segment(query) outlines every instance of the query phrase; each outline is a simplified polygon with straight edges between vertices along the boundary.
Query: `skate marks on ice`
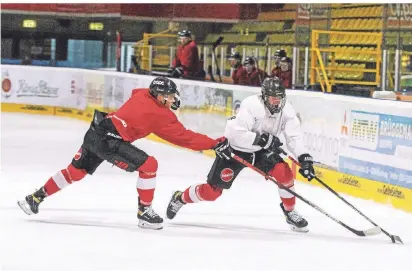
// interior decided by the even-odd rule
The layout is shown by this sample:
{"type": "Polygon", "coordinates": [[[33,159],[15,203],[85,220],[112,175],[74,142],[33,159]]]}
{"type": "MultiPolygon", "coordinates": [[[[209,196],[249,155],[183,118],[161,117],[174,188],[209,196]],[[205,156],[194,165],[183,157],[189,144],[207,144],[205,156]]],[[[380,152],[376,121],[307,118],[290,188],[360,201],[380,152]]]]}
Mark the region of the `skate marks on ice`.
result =
{"type": "Polygon", "coordinates": [[[171,222],[165,220],[163,229],[158,231],[142,229],[137,226],[137,219],[135,223],[101,218],[69,217],[52,217],[47,219],[27,219],[26,222],[31,223],[36,223],[75,227],[93,227],[117,230],[129,231],[139,233],[160,235],[165,237],[204,238],[210,239],[211,238],[220,239],[266,242],[293,241],[290,239],[301,239],[323,241],[328,242],[365,243],[365,245],[390,243],[386,240],[366,238],[349,237],[334,235],[315,233],[302,233],[294,232],[288,229],[285,230],[273,228],[251,226],[235,224],[216,223],[180,222],[171,222]]]}

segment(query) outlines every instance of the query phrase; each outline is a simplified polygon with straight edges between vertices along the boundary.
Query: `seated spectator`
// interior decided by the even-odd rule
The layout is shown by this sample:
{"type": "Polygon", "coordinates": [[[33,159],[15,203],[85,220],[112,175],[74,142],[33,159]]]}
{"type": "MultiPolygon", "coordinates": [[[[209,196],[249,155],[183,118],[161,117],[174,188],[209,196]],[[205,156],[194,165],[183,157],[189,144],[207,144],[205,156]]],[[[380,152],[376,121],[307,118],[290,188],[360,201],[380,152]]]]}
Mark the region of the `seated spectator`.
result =
{"type": "Polygon", "coordinates": [[[277,49],[273,57],[273,58],[275,62],[275,65],[271,72],[271,77],[279,77],[280,71],[281,73],[280,62],[281,58],[286,57],[287,55],[285,50],[283,49],[279,49],[278,51],[277,49]]]}
{"type": "Polygon", "coordinates": [[[282,57],[280,61],[280,70],[281,70],[278,77],[282,81],[283,85],[287,88],[291,88],[292,86],[292,62],[290,58],[288,57],[282,57]]]}
{"type": "Polygon", "coordinates": [[[239,81],[243,72],[245,72],[245,70],[241,62],[242,58],[242,56],[237,52],[235,52],[231,54],[229,58],[230,64],[231,66],[234,70],[232,74],[233,84],[240,84],[239,81]]]}

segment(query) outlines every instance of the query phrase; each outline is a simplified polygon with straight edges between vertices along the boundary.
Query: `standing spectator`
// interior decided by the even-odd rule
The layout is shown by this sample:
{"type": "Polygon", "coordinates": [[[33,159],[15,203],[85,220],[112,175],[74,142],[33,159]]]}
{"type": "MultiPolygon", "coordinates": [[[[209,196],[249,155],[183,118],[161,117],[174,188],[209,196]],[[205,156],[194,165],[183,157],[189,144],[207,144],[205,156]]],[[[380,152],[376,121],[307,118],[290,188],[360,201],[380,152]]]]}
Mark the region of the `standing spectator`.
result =
{"type": "Polygon", "coordinates": [[[292,86],[292,62],[290,58],[288,57],[282,57],[280,61],[280,70],[281,70],[278,77],[286,88],[291,88],[292,86]]]}
{"type": "Polygon", "coordinates": [[[176,57],[173,62],[172,66],[173,72],[171,73],[178,77],[184,76],[183,77],[204,79],[205,75],[203,68],[199,59],[199,55],[197,46],[196,42],[192,38],[191,31],[187,30],[182,30],[184,31],[178,32],[179,39],[181,44],[178,46],[176,57]]]}
{"type": "Polygon", "coordinates": [[[283,49],[278,49],[280,50],[276,50],[276,51],[273,58],[275,62],[275,66],[272,70],[271,73],[271,77],[279,77],[280,71],[281,73],[280,62],[281,58],[286,57],[287,55],[285,50],[283,49]]]}
{"type": "Polygon", "coordinates": [[[242,57],[238,52],[234,52],[230,55],[229,59],[230,63],[231,66],[234,70],[232,74],[233,84],[243,84],[239,80],[241,79],[242,75],[245,71],[245,69],[242,64],[241,61],[242,57]]]}

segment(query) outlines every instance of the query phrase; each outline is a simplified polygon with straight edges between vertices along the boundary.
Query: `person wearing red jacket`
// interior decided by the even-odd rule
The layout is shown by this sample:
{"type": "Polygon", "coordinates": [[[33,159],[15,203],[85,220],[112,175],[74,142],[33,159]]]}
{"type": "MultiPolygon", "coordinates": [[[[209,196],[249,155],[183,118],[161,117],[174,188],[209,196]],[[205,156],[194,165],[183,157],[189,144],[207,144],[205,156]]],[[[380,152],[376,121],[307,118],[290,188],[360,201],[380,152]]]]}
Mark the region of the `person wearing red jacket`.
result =
{"type": "Polygon", "coordinates": [[[267,75],[263,70],[259,69],[259,70],[255,67],[255,63],[254,59],[250,57],[246,57],[244,62],[243,64],[245,71],[241,75],[239,82],[244,83],[241,85],[254,86],[261,86],[261,83],[267,75]]]}
{"type": "Polygon", "coordinates": [[[280,61],[280,68],[281,70],[278,77],[286,88],[291,88],[292,86],[292,62],[290,58],[288,57],[282,57],[280,61]]]}
{"type": "Polygon", "coordinates": [[[271,73],[271,77],[279,77],[280,71],[281,73],[280,62],[281,58],[286,57],[287,55],[285,50],[283,49],[279,49],[278,51],[277,49],[273,57],[273,58],[275,62],[275,66],[272,70],[271,73]]]}
{"type": "Polygon", "coordinates": [[[173,61],[172,66],[172,75],[179,77],[195,78],[204,79],[205,75],[203,68],[199,59],[199,55],[198,48],[196,42],[192,38],[191,31],[187,30],[184,30],[178,33],[179,38],[181,43],[177,50],[176,57],[173,61]]]}
{"type": "Polygon", "coordinates": [[[246,72],[244,67],[241,62],[242,58],[242,56],[237,52],[235,52],[230,55],[229,59],[231,67],[234,69],[232,73],[232,76],[233,84],[239,84],[243,85],[247,82],[243,81],[245,80],[241,81],[242,77],[242,74],[246,72]]]}
{"type": "Polygon", "coordinates": [[[153,79],[148,89],[134,89],[132,95],[117,111],[108,114],[96,110],[89,128],[85,135],[83,143],[67,168],[60,170],[47,181],[44,186],[17,203],[27,215],[38,214],[40,204],[43,200],[75,182],[82,180],[88,174],[92,174],[103,161],[107,161],[128,172],[133,172],[137,171],[139,175],[136,183],[137,191],[139,196],[137,217],[139,221],[138,226],[143,228],[156,229],[162,229],[163,220],[158,214],[154,212],[151,206],[156,185],[156,174],[158,166],[157,160],[140,149],[131,144],[134,141],[145,137],[152,133],[163,139],[179,146],[191,149],[196,151],[214,149],[219,156],[225,153],[228,149],[228,144],[226,138],[212,139],[205,135],[186,129],[178,120],[175,114],[170,109],[176,110],[181,105],[176,84],[170,79],[163,77],[153,79]]]}

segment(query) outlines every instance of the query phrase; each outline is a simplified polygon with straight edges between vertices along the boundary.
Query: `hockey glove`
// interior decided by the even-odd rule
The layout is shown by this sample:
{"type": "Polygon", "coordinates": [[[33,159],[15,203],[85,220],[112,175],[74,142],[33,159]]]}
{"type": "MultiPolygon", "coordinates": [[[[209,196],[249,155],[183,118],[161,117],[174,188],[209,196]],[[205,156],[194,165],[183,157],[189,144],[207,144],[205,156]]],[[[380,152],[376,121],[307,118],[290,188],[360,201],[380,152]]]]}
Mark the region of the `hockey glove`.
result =
{"type": "Polygon", "coordinates": [[[261,147],[266,150],[274,151],[278,151],[278,148],[284,144],[279,140],[279,138],[278,137],[271,135],[273,134],[263,133],[265,134],[257,135],[253,145],[257,145],[261,147]]]}
{"type": "Polygon", "coordinates": [[[301,166],[300,165],[299,173],[304,177],[308,179],[308,181],[311,181],[313,178],[315,174],[314,168],[313,165],[313,157],[308,154],[303,154],[298,157],[298,160],[301,166]]]}
{"type": "Polygon", "coordinates": [[[212,148],[216,153],[216,155],[227,160],[230,160],[231,158],[231,149],[228,141],[227,138],[220,138],[216,140],[220,141],[219,142],[217,145],[212,148]]]}

